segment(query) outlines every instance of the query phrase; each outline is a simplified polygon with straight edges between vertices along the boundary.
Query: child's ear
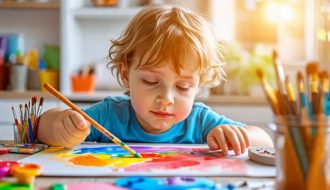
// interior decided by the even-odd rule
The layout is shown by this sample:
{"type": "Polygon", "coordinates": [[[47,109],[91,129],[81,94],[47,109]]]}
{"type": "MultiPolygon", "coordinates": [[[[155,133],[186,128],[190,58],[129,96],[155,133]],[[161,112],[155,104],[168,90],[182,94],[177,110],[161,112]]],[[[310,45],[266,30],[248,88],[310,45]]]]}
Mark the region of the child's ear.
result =
{"type": "Polygon", "coordinates": [[[119,63],[118,66],[118,70],[122,81],[125,88],[129,88],[129,79],[128,74],[129,74],[128,70],[129,71],[127,67],[123,64],[125,63],[119,63]]]}

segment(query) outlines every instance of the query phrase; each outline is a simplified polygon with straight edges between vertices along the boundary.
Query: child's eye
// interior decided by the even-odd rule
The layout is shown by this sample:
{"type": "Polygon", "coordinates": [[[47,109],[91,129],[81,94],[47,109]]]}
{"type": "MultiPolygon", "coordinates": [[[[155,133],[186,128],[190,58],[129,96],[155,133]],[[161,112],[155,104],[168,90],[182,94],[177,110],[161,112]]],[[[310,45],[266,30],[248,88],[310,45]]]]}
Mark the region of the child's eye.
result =
{"type": "Polygon", "coordinates": [[[148,85],[151,86],[157,85],[159,82],[157,81],[151,81],[143,79],[142,78],[143,83],[148,85]]]}
{"type": "Polygon", "coordinates": [[[177,89],[181,91],[185,92],[189,91],[190,87],[191,86],[176,86],[177,89]]]}

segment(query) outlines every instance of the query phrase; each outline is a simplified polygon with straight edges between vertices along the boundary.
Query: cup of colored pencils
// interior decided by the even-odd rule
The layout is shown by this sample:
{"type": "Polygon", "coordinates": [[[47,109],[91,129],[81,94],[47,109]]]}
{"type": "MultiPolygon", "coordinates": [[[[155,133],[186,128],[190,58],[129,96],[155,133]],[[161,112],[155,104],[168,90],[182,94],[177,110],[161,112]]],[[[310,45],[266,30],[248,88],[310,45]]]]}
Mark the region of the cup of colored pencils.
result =
{"type": "Polygon", "coordinates": [[[329,74],[325,71],[319,71],[317,62],[311,62],[307,63],[305,76],[301,71],[297,72],[296,79],[296,89],[288,76],[286,76],[277,53],[273,51],[273,61],[276,75],[277,87],[272,87],[266,80],[261,70],[257,70],[256,73],[260,80],[264,92],[271,108],[274,114],[274,121],[271,128],[275,131],[276,147],[276,164],[277,170],[276,185],[276,189],[304,189],[308,190],[317,189],[330,189],[328,179],[329,173],[327,168],[328,164],[329,147],[328,134],[330,127],[330,107],[329,84],[329,74]]]}

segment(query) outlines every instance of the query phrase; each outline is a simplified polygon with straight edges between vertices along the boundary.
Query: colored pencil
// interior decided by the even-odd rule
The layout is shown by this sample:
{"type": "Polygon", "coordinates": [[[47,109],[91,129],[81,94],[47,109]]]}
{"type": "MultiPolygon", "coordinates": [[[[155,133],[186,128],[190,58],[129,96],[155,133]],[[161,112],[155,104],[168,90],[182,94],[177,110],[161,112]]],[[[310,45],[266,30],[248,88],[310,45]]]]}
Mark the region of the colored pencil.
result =
{"type": "Polygon", "coordinates": [[[120,146],[136,157],[142,157],[139,153],[135,151],[128,146],[118,138],[111,133],[97,122],[89,116],[74,104],[68,99],[65,97],[59,92],[57,90],[47,83],[46,83],[43,85],[45,89],[56,97],[72,109],[78,112],[79,113],[87,120],[98,130],[116,144],[120,146]]]}

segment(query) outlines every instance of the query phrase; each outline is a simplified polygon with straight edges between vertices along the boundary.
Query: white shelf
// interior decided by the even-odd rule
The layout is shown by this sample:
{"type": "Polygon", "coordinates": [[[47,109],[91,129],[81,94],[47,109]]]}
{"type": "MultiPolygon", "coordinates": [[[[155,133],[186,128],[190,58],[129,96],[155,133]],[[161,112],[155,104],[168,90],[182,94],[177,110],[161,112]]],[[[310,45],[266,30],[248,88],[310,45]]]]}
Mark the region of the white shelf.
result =
{"type": "MultiPolygon", "coordinates": [[[[124,6],[112,7],[93,7],[89,0],[83,0],[79,1],[73,0],[61,0],[61,62],[60,91],[65,94],[72,94],[71,87],[70,77],[85,65],[103,62],[107,56],[108,50],[111,45],[110,41],[119,37],[129,22],[132,17],[143,8],[139,5],[139,0],[130,0],[128,4],[124,6]]],[[[99,88],[102,89],[109,89],[116,88],[112,85],[118,86],[116,80],[112,78],[105,72],[100,73],[95,71],[99,78],[104,79],[100,83],[107,85],[99,88]]],[[[104,65],[104,69],[106,69],[105,64],[104,65]]]]}
{"type": "Polygon", "coordinates": [[[143,8],[141,7],[124,8],[110,7],[111,8],[103,7],[99,7],[101,8],[95,7],[86,7],[84,8],[76,9],[73,14],[74,14],[75,18],[82,19],[111,19],[116,18],[131,17],[141,10],[143,8]]]}

